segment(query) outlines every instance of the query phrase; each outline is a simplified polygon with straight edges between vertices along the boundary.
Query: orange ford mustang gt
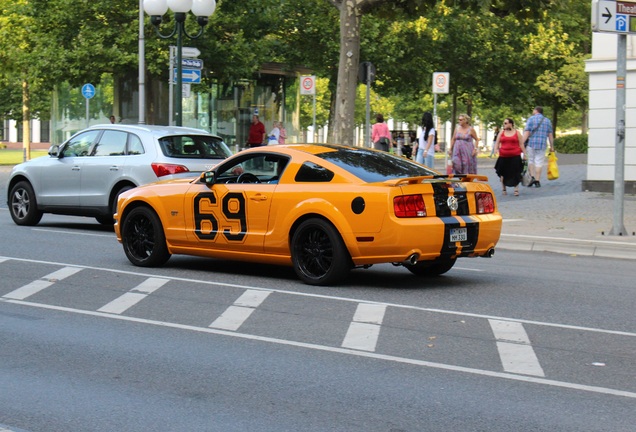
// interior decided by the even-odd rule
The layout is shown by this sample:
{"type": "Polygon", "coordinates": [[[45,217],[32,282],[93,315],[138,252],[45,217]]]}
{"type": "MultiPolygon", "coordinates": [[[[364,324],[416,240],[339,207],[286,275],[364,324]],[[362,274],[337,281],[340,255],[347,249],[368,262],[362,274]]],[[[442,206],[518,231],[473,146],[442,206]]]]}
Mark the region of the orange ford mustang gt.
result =
{"type": "Polygon", "coordinates": [[[345,278],[351,269],[379,263],[401,264],[417,276],[438,276],[450,270],[458,257],[492,256],[500,235],[502,222],[493,193],[484,175],[442,175],[410,160],[384,152],[363,148],[321,144],[290,144],[254,148],[240,152],[197,178],[166,181],[138,187],[122,194],[118,201],[115,230],[127,257],[134,265],[148,267],[163,265],[173,253],[292,266],[301,280],[311,285],[333,285],[345,278]]]}

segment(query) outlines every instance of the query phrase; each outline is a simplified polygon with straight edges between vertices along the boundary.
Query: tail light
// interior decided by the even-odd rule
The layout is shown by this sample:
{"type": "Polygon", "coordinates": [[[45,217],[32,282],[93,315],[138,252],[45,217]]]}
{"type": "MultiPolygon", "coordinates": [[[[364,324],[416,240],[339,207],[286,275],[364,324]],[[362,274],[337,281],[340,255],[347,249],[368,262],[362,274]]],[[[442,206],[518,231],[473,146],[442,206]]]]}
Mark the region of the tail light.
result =
{"type": "Polygon", "coordinates": [[[396,216],[400,218],[420,217],[424,217],[427,215],[423,199],[421,195],[405,195],[403,196],[398,196],[394,198],[394,211],[396,216]]]}
{"type": "Polygon", "coordinates": [[[494,199],[491,193],[485,192],[475,192],[476,203],[477,213],[480,214],[494,213],[495,209],[494,199]]]}
{"type": "Polygon", "coordinates": [[[168,175],[170,175],[182,173],[189,172],[188,168],[182,165],[162,163],[152,163],[151,165],[153,170],[155,174],[158,178],[168,175]]]}

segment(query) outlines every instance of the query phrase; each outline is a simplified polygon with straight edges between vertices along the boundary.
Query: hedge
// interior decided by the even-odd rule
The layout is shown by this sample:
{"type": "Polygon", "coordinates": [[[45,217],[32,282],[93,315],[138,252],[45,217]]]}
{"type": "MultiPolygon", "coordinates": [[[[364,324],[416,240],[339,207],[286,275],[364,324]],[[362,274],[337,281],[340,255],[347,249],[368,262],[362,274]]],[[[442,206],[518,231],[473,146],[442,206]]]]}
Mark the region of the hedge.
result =
{"type": "Polygon", "coordinates": [[[571,135],[564,135],[556,138],[554,144],[555,148],[558,153],[567,154],[587,154],[588,148],[588,134],[573,134],[571,135]]]}

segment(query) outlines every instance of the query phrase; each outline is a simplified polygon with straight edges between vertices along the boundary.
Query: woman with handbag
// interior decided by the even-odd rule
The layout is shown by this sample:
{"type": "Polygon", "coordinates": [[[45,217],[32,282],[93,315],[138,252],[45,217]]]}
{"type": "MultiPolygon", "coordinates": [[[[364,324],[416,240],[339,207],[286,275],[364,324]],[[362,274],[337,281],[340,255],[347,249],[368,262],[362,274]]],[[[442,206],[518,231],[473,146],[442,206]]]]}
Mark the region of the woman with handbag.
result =
{"type": "Polygon", "coordinates": [[[380,150],[389,151],[391,143],[391,134],[386,123],[384,122],[384,118],[382,114],[376,114],[376,122],[372,128],[372,141],[374,144],[374,148],[380,150]]]}
{"type": "Polygon", "coordinates": [[[495,145],[499,153],[499,156],[495,164],[495,170],[502,183],[502,194],[507,195],[506,187],[514,187],[514,195],[519,197],[519,184],[522,178],[523,166],[522,154],[524,150],[521,133],[514,127],[514,120],[510,118],[505,118],[503,125],[503,131],[498,134],[495,145]]]}

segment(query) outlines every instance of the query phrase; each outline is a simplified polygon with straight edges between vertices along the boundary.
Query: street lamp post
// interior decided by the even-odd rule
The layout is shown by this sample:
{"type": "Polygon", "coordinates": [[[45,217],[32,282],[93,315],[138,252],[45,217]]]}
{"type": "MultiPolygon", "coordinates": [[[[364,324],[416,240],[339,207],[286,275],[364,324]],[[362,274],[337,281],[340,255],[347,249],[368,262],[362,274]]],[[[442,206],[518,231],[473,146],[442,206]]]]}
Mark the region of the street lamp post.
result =
{"type": "Polygon", "coordinates": [[[151,22],[155,28],[157,35],[163,39],[168,39],[177,36],[177,68],[175,105],[175,121],[177,126],[182,126],[182,42],[183,36],[193,39],[200,37],[209,18],[214,12],[216,8],[216,0],[143,0],[143,6],[145,11],[151,18],[151,22]],[[159,27],[162,21],[162,16],[168,11],[168,7],[174,13],[175,23],[172,31],[169,35],[164,35],[160,32],[159,27]],[[197,21],[200,27],[198,33],[195,35],[188,34],[185,27],[186,14],[190,11],[197,17],[197,21]]]}

